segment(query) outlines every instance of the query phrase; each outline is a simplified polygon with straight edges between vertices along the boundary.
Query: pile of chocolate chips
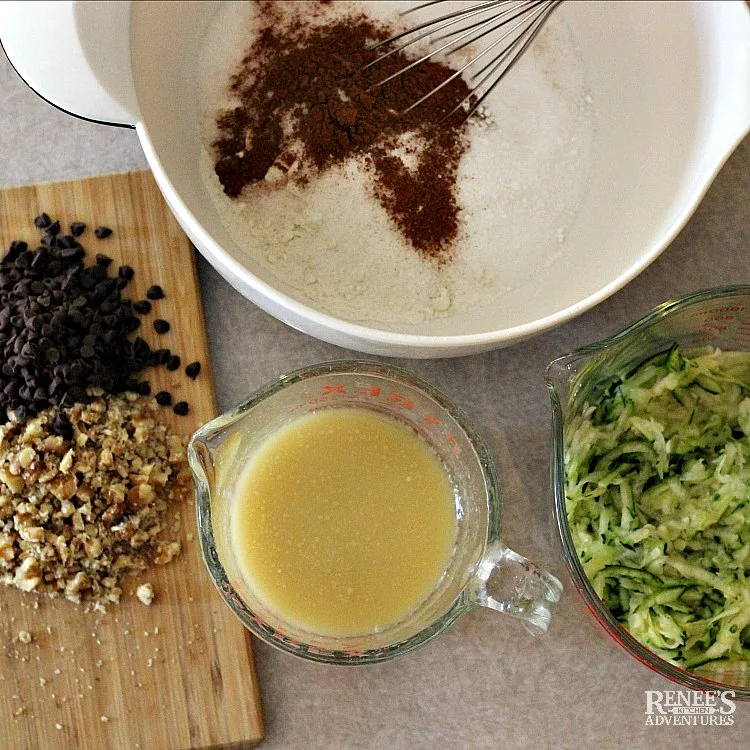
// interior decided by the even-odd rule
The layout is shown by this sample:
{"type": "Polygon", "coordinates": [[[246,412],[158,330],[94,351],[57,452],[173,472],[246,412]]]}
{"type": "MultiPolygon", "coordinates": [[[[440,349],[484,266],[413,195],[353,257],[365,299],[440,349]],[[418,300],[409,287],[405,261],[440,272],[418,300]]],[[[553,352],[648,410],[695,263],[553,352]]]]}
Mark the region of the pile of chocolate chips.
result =
{"type": "MultiPolygon", "coordinates": [[[[147,366],[162,365],[174,370],[180,366],[180,359],[167,349],[152,350],[144,338],[131,336],[142,324],[137,314],[146,314],[152,307],[146,300],[134,303],[121,293],[135,274],[130,266],[121,266],[110,276],[111,257],[97,253],[94,265],[84,265],[85,251],[78,239],[87,228],[80,222],[72,222],[69,234],[62,234],[60,223],[44,213],[35,219],[35,224],[42,232],[40,245],[32,250],[25,241],[15,240],[0,263],[0,349],[3,353],[0,375],[0,424],[8,420],[7,411],[22,422],[51,406],[60,408],[52,430],[69,439],[73,429],[63,411],[77,402],[87,402],[86,389],[93,386],[111,393],[133,391],[143,395],[151,394],[150,383],[137,377],[147,366]]],[[[153,286],[146,295],[151,299],[160,299],[165,295],[159,286],[153,286]]],[[[94,233],[99,240],[113,233],[108,227],[97,227],[94,233]]],[[[176,413],[187,413],[187,403],[182,406],[176,413]]]]}

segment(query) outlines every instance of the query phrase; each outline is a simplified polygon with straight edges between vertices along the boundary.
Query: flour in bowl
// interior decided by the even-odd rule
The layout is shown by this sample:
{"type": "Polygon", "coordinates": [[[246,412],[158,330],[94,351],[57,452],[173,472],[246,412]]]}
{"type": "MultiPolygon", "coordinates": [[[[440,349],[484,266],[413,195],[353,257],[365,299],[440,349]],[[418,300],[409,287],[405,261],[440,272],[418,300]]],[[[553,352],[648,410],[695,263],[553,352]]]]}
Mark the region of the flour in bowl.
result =
{"type": "MultiPolygon", "coordinates": [[[[502,294],[521,285],[565,250],[566,231],[574,220],[590,168],[594,136],[594,113],[570,30],[553,17],[521,61],[487,101],[484,117],[471,120],[456,139],[445,127],[430,139],[421,130],[404,127],[385,142],[367,139],[367,123],[360,123],[345,86],[324,107],[344,139],[341,147],[319,155],[308,131],[314,112],[307,98],[297,102],[262,79],[276,60],[260,59],[265,41],[284,28],[292,40],[289,51],[279,50],[293,64],[307,35],[335,51],[336,38],[325,33],[345,28],[351,44],[356,24],[393,23],[402,3],[338,3],[224,4],[207,32],[201,56],[202,176],[226,229],[237,245],[301,301],[327,314],[366,324],[400,324],[405,330],[426,320],[502,304],[502,294]],[[258,96],[259,85],[262,95],[287,101],[283,116],[248,128],[246,122],[267,106],[258,96]],[[251,47],[259,59],[246,54],[251,47]]],[[[351,52],[338,61],[339,67],[351,64],[356,78],[362,62],[351,52]]],[[[315,84],[315,73],[300,76],[300,88],[315,84]]],[[[278,66],[275,80],[283,82],[288,71],[278,66]]]]}

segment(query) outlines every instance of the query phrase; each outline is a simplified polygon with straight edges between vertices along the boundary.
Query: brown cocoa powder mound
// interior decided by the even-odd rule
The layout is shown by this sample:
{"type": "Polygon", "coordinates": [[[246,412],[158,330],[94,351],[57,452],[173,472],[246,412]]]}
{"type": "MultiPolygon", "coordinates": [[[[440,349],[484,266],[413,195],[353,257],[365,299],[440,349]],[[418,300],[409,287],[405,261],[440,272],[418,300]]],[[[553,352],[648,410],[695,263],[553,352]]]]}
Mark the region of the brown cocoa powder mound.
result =
{"type": "MultiPolygon", "coordinates": [[[[463,112],[458,112],[443,120],[470,91],[460,76],[409,113],[400,113],[455,72],[443,63],[427,61],[379,88],[375,85],[410,62],[401,51],[365,70],[365,66],[381,53],[367,50],[371,42],[389,37],[394,31],[360,14],[310,27],[298,17],[284,19],[272,2],[260,2],[260,30],[231,81],[231,90],[242,102],[237,108],[221,113],[217,121],[218,136],[213,145],[216,155],[215,169],[226,195],[237,198],[246,186],[261,181],[286,146],[281,122],[293,121],[291,139],[302,143],[304,162],[320,173],[349,159],[360,158],[372,176],[374,194],[408,243],[424,256],[442,263],[448,256],[459,229],[459,208],[456,196],[456,174],[461,157],[469,146],[463,131],[463,112]],[[412,155],[415,166],[409,169],[395,153],[401,136],[418,133],[419,147],[412,155]]],[[[309,169],[288,176],[301,184],[309,178],[309,169]]],[[[309,10],[320,20],[324,5],[309,10]]]]}

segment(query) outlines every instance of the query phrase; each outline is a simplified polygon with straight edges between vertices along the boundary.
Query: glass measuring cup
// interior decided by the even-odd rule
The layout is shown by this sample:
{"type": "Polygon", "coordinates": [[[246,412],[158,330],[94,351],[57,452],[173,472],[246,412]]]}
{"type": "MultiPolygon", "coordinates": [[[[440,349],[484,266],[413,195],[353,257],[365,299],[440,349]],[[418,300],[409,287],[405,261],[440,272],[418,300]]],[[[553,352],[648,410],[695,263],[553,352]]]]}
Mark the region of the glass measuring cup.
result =
{"type": "Polygon", "coordinates": [[[750,698],[750,665],[703,671],[687,671],[661,658],[633,637],[615,618],[596,593],[580,562],[567,521],[565,488],[564,431],[566,420],[579,412],[586,401],[595,402],[602,390],[607,388],[615,377],[676,344],[686,353],[707,347],[738,351],[750,351],[750,286],[732,286],[701,291],[664,303],[614,336],[578,350],[553,361],[547,368],[546,380],[552,404],[554,441],[552,468],[556,520],[569,570],[575,587],[600,626],[621,646],[646,666],[673,681],[696,690],[733,690],[738,698],[750,698]]]}
{"type": "Polygon", "coordinates": [[[316,365],[285,375],[265,386],[238,407],[206,424],[193,436],[189,448],[189,459],[196,483],[199,532],[205,564],[225,602],[252,633],[272,645],[303,658],[335,664],[367,664],[387,660],[410,651],[437,636],[465,612],[479,604],[521,619],[528,631],[534,634],[546,631],[552,606],[559,600],[562,588],[558,580],[506,547],[500,540],[502,497],[490,452],[463,412],[438,390],[402,369],[369,361],[347,361],[316,365]],[[399,621],[376,632],[345,638],[323,636],[300,628],[269,609],[244,580],[230,542],[231,509],[238,498],[232,493],[247,462],[270,435],[286,424],[314,411],[346,407],[368,409],[409,427],[431,447],[444,465],[453,489],[458,533],[451,558],[436,587],[416,608],[399,621]]]}

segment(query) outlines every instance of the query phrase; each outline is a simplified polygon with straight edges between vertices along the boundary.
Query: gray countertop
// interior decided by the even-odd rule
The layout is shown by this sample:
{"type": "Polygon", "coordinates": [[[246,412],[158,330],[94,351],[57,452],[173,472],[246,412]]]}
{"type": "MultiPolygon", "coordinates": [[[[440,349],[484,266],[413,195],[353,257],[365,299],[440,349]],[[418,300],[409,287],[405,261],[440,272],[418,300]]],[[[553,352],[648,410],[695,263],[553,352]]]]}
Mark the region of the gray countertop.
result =
{"type": "MultiPolygon", "coordinates": [[[[745,140],[726,164],[690,222],[658,260],[620,292],[579,318],[526,342],[494,352],[452,360],[396,361],[442,388],[465,408],[495,453],[505,493],[504,541],[558,576],[566,588],[547,635],[532,639],[518,622],[482,609],[469,613],[441,638],[402,660],[363,669],[334,668],[303,662],[257,642],[255,647],[267,728],[263,748],[536,748],[747,747],[750,742],[750,703],[737,706],[732,727],[645,727],[645,690],[670,690],[675,687],[635,661],[598,630],[572,590],[554,526],[549,480],[550,412],[542,375],[548,361],[568,351],[611,334],[664,300],[706,287],[750,281],[750,139],[745,140]]],[[[88,123],[59,112],[31,93],[0,55],[0,185],[8,186],[146,167],[135,132],[88,123]]],[[[244,299],[201,260],[200,275],[219,406],[227,408],[282,371],[353,354],[288,328],[244,299]]]]}

